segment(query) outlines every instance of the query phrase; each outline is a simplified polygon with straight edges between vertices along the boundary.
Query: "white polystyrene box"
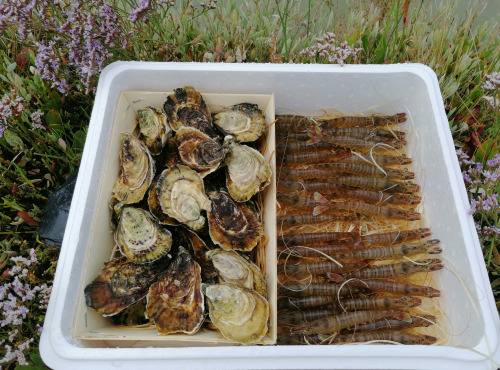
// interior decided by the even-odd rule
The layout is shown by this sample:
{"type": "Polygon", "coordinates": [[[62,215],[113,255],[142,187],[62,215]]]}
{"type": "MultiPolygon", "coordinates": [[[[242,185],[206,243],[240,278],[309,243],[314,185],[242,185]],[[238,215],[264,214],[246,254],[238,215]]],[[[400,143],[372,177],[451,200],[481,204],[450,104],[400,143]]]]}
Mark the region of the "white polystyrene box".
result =
{"type": "Polygon", "coordinates": [[[472,217],[467,214],[469,205],[435,74],[427,67],[417,64],[366,66],[235,64],[117,62],[107,67],[101,74],[79,174],[73,198],[41,341],[40,348],[44,361],[53,368],[136,368],[140,366],[151,368],[417,368],[451,369],[472,368],[497,368],[494,358],[499,358],[499,320],[472,217]],[[285,112],[312,113],[327,106],[348,114],[365,114],[406,112],[412,134],[408,152],[415,160],[414,168],[423,191],[425,223],[432,229],[433,237],[441,240],[446,269],[434,273],[434,280],[442,293],[439,302],[448,339],[447,344],[440,346],[366,345],[308,346],[170,347],[142,347],[152,345],[138,341],[125,348],[113,348],[118,344],[113,341],[104,343],[74,339],[73,332],[77,304],[84,274],[83,265],[91,236],[90,223],[94,216],[98,193],[94,187],[104,175],[103,150],[107,147],[120,93],[124,91],[166,92],[185,85],[194,86],[198,91],[216,94],[275,94],[276,113],[285,112]]]}

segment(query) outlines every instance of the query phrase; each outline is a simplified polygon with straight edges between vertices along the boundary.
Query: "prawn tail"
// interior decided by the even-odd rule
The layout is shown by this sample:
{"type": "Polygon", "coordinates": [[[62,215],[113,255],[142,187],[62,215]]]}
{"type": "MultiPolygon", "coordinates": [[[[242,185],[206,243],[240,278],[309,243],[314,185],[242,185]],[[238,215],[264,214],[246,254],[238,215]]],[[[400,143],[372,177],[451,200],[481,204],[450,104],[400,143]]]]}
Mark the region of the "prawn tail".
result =
{"type": "Polygon", "coordinates": [[[320,142],[321,142],[321,136],[313,131],[309,129],[308,134],[310,137],[309,141],[308,139],[306,145],[308,146],[316,144],[320,142]]]}
{"type": "Polygon", "coordinates": [[[410,315],[408,313],[404,312],[398,312],[394,314],[394,318],[398,320],[403,321],[408,323],[412,323],[412,319],[410,315]]]}
{"type": "Polygon", "coordinates": [[[328,210],[328,206],[324,205],[321,205],[314,207],[313,212],[313,216],[317,216],[321,214],[327,210],[328,210]]]}
{"type": "Polygon", "coordinates": [[[328,203],[329,202],[327,198],[318,192],[315,192],[314,195],[314,200],[318,202],[324,203],[328,203]]]}

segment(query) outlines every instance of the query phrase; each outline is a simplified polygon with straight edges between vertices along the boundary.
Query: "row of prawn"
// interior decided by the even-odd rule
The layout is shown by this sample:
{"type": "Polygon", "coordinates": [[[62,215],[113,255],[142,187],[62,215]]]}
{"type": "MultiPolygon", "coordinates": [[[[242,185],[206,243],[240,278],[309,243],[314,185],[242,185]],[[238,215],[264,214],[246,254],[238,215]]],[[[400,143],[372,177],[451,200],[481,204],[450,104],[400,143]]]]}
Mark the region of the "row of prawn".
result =
{"type": "Polygon", "coordinates": [[[321,120],[303,116],[279,116],[276,124],[278,177],[278,266],[279,288],[278,313],[278,344],[326,344],[380,341],[387,341],[408,344],[430,344],[436,341],[435,337],[419,333],[415,328],[427,327],[435,323],[437,317],[414,310],[425,300],[440,296],[440,291],[429,286],[410,283],[414,274],[440,270],[443,266],[440,259],[421,257],[440,254],[439,240],[429,238],[431,233],[429,228],[401,227],[402,223],[420,220],[420,214],[414,210],[421,202],[420,187],[411,181],[416,176],[405,167],[412,161],[399,150],[406,145],[406,132],[392,129],[407,119],[403,113],[392,116],[348,117],[321,120]],[[389,225],[392,221],[400,231],[363,234],[359,231],[363,223],[389,225]]]}

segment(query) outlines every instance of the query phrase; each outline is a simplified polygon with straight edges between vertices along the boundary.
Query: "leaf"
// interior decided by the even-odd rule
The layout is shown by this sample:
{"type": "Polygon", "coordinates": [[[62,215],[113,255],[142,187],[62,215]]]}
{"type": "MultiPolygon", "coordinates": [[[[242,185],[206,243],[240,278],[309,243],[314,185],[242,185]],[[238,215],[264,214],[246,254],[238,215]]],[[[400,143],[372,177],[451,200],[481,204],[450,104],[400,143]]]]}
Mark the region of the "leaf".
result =
{"type": "Polygon", "coordinates": [[[6,69],[9,72],[13,72],[17,66],[17,64],[18,63],[14,62],[10,64],[9,64],[6,69]]]}
{"type": "Polygon", "coordinates": [[[34,364],[42,366],[46,366],[42,359],[40,355],[35,353],[33,353],[29,355],[34,364]]]}
{"type": "Polygon", "coordinates": [[[78,152],[82,152],[84,147],[86,136],[85,132],[84,132],[81,130],[80,130],[76,132],[73,137],[73,146],[74,150],[78,152]]]}
{"type": "Polygon", "coordinates": [[[31,217],[26,211],[18,211],[17,213],[20,218],[27,224],[31,226],[39,226],[39,222],[31,217]]]}
{"type": "Polygon", "coordinates": [[[382,35],[379,39],[376,50],[375,55],[376,55],[375,62],[375,63],[380,64],[384,62],[387,48],[387,41],[386,37],[382,35]]]}
{"type": "Polygon", "coordinates": [[[59,112],[53,109],[50,109],[44,116],[45,120],[48,125],[58,125],[62,124],[62,120],[60,115],[59,112]]]}
{"type": "Polygon", "coordinates": [[[15,367],[15,370],[44,370],[48,369],[44,366],[32,365],[19,365],[15,367]]]}
{"type": "Polygon", "coordinates": [[[9,129],[5,129],[3,136],[9,145],[14,149],[19,149],[25,146],[22,140],[16,133],[9,129]]]}
{"type": "Polygon", "coordinates": [[[361,38],[362,43],[365,54],[368,54],[369,48],[369,44],[368,37],[365,35],[364,34],[361,38]]]}

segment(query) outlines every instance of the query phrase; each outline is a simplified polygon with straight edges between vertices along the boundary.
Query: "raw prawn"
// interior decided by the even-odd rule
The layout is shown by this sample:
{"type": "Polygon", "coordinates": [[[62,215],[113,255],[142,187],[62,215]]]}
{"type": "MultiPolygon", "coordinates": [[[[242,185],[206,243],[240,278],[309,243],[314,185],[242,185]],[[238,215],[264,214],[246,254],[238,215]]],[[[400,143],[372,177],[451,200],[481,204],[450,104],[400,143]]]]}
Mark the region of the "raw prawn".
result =
{"type": "Polygon", "coordinates": [[[329,344],[346,343],[368,342],[373,341],[388,341],[395,342],[407,345],[415,345],[432,344],[436,342],[436,338],[428,335],[413,334],[403,331],[395,331],[379,330],[381,331],[359,332],[334,336],[330,339],[323,336],[325,342],[329,344]]]}
{"type": "Polygon", "coordinates": [[[439,270],[444,267],[440,259],[428,259],[412,262],[404,262],[361,269],[347,274],[348,278],[369,279],[385,278],[410,275],[420,272],[430,272],[439,270]]]}
{"type": "Polygon", "coordinates": [[[386,125],[392,125],[404,122],[406,121],[406,113],[399,113],[394,115],[383,115],[361,116],[346,116],[329,119],[318,119],[318,121],[323,123],[323,127],[327,125],[334,127],[365,127],[376,126],[380,127],[386,125]]]}
{"type": "Polygon", "coordinates": [[[420,187],[416,184],[409,182],[399,182],[373,177],[351,176],[341,176],[329,178],[323,181],[326,182],[339,185],[343,185],[353,187],[369,190],[382,191],[392,193],[414,193],[420,191],[420,187]]]}

